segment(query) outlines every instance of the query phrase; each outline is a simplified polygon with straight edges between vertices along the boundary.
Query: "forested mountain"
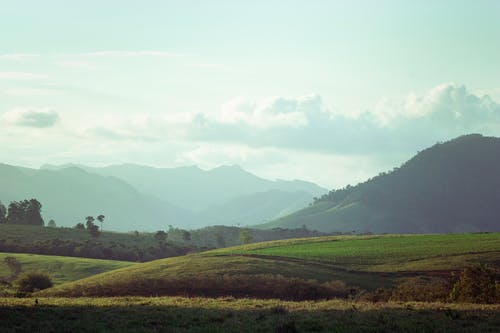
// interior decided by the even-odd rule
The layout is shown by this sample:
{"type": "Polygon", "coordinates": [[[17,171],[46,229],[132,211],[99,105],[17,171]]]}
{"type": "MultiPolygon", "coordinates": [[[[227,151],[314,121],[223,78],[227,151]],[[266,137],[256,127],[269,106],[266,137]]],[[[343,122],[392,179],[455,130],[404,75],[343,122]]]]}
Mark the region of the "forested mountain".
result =
{"type": "Polygon", "coordinates": [[[263,225],[261,227],[298,227],[305,224],[310,228],[323,231],[358,232],[411,232],[426,233],[437,232],[496,231],[500,230],[500,138],[480,136],[475,134],[460,137],[444,143],[439,143],[419,153],[400,167],[389,172],[381,174],[363,183],[332,191],[316,200],[313,205],[282,218],[263,225]]]}

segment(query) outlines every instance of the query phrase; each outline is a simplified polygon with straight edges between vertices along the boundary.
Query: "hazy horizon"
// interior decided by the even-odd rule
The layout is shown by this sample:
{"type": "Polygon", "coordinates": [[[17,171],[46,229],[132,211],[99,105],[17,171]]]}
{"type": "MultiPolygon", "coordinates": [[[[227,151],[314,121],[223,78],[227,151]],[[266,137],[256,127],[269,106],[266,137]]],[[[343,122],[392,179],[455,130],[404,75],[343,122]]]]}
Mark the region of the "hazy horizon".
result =
{"type": "Polygon", "coordinates": [[[500,32],[500,2],[480,1],[395,2],[389,1],[291,1],[286,3],[262,1],[248,3],[225,1],[200,2],[162,1],[131,2],[115,1],[74,1],[70,8],[65,2],[49,0],[41,2],[2,1],[0,29],[10,32],[0,35],[0,138],[4,144],[0,156],[1,163],[37,168],[44,164],[74,163],[95,166],[129,163],[158,167],[197,166],[205,170],[224,165],[237,165],[260,177],[270,179],[302,179],[331,189],[357,183],[401,164],[421,149],[463,134],[500,135],[500,46],[496,41],[500,32]]]}

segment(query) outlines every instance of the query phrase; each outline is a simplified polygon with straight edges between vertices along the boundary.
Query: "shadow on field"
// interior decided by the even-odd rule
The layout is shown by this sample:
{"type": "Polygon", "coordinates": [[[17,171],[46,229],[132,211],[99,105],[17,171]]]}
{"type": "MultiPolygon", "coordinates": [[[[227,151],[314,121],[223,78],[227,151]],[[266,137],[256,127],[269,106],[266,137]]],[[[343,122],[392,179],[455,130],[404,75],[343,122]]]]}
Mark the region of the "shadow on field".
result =
{"type": "Polygon", "coordinates": [[[232,308],[230,303],[234,300],[215,299],[212,306],[187,306],[142,304],[124,305],[44,305],[42,299],[38,305],[0,305],[0,332],[9,332],[417,332],[500,332],[500,318],[498,310],[452,310],[443,308],[425,309],[414,308],[410,305],[402,305],[398,308],[392,308],[376,305],[362,311],[358,310],[355,303],[343,310],[315,309],[315,302],[301,307],[311,309],[292,310],[278,303],[274,306],[254,302],[247,306],[240,302],[232,308]]]}

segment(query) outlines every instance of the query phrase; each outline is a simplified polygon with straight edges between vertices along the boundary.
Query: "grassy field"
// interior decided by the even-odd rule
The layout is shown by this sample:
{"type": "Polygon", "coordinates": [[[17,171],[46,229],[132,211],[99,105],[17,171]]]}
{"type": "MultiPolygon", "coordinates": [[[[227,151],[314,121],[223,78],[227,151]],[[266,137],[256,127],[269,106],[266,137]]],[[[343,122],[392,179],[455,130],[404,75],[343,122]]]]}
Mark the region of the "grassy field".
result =
{"type": "Polygon", "coordinates": [[[129,266],[135,264],[130,262],[92,259],[42,255],[24,254],[0,253],[0,277],[8,276],[10,272],[8,268],[4,263],[4,258],[8,256],[15,257],[22,265],[22,272],[33,272],[35,271],[48,273],[55,285],[80,279],[108,271],[129,266]]]}
{"type": "Polygon", "coordinates": [[[500,262],[500,233],[483,233],[480,234],[409,235],[358,236],[325,237],[312,240],[307,239],[256,244],[243,247],[217,250],[210,253],[229,254],[248,254],[319,261],[332,264],[350,270],[377,272],[409,271],[416,270],[450,270],[463,268],[464,264],[477,262],[496,263],[500,262]]]}
{"type": "Polygon", "coordinates": [[[202,292],[204,286],[206,290],[215,290],[228,282],[229,276],[243,276],[241,283],[248,283],[243,280],[265,276],[282,276],[289,279],[297,278],[305,280],[313,279],[319,282],[341,281],[347,285],[369,290],[381,287],[390,287],[408,277],[446,272],[461,269],[472,263],[485,263],[498,267],[500,260],[500,233],[490,234],[427,235],[346,236],[326,237],[267,242],[211,251],[179,257],[163,259],[108,272],[43,291],[40,295],[63,296],[106,295],[110,296],[127,295],[183,295],[183,291],[190,295],[202,292]],[[175,291],[175,284],[180,287],[175,291]]]}
{"type": "Polygon", "coordinates": [[[343,301],[297,302],[287,302],[276,300],[239,299],[229,298],[188,298],[172,297],[150,298],[128,297],[126,298],[79,298],[75,299],[61,298],[38,298],[38,305],[32,298],[18,299],[0,299],[0,331],[7,333],[14,332],[189,332],[496,332],[500,331],[500,305],[486,305],[427,303],[371,303],[343,301]]]}

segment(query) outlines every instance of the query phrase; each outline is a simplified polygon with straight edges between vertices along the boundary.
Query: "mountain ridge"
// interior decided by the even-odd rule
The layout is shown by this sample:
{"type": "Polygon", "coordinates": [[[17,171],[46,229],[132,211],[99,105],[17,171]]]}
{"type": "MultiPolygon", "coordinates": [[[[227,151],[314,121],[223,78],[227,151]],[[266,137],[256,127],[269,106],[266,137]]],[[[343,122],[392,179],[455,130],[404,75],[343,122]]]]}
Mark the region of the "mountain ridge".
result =
{"type": "Polygon", "coordinates": [[[263,228],[280,227],[298,227],[304,224],[310,228],[325,232],[337,232],[413,233],[500,231],[500,209],[498,204],[500,197],[500,138],[483,136],[479,134],[470,134],[442,143],[438,143],[420,152],[402,165],[387,173],[383,173],[364,182],[338,190],[333,190],[317,200],[310,206],[284,217],[259,226],[263,228]]]}

